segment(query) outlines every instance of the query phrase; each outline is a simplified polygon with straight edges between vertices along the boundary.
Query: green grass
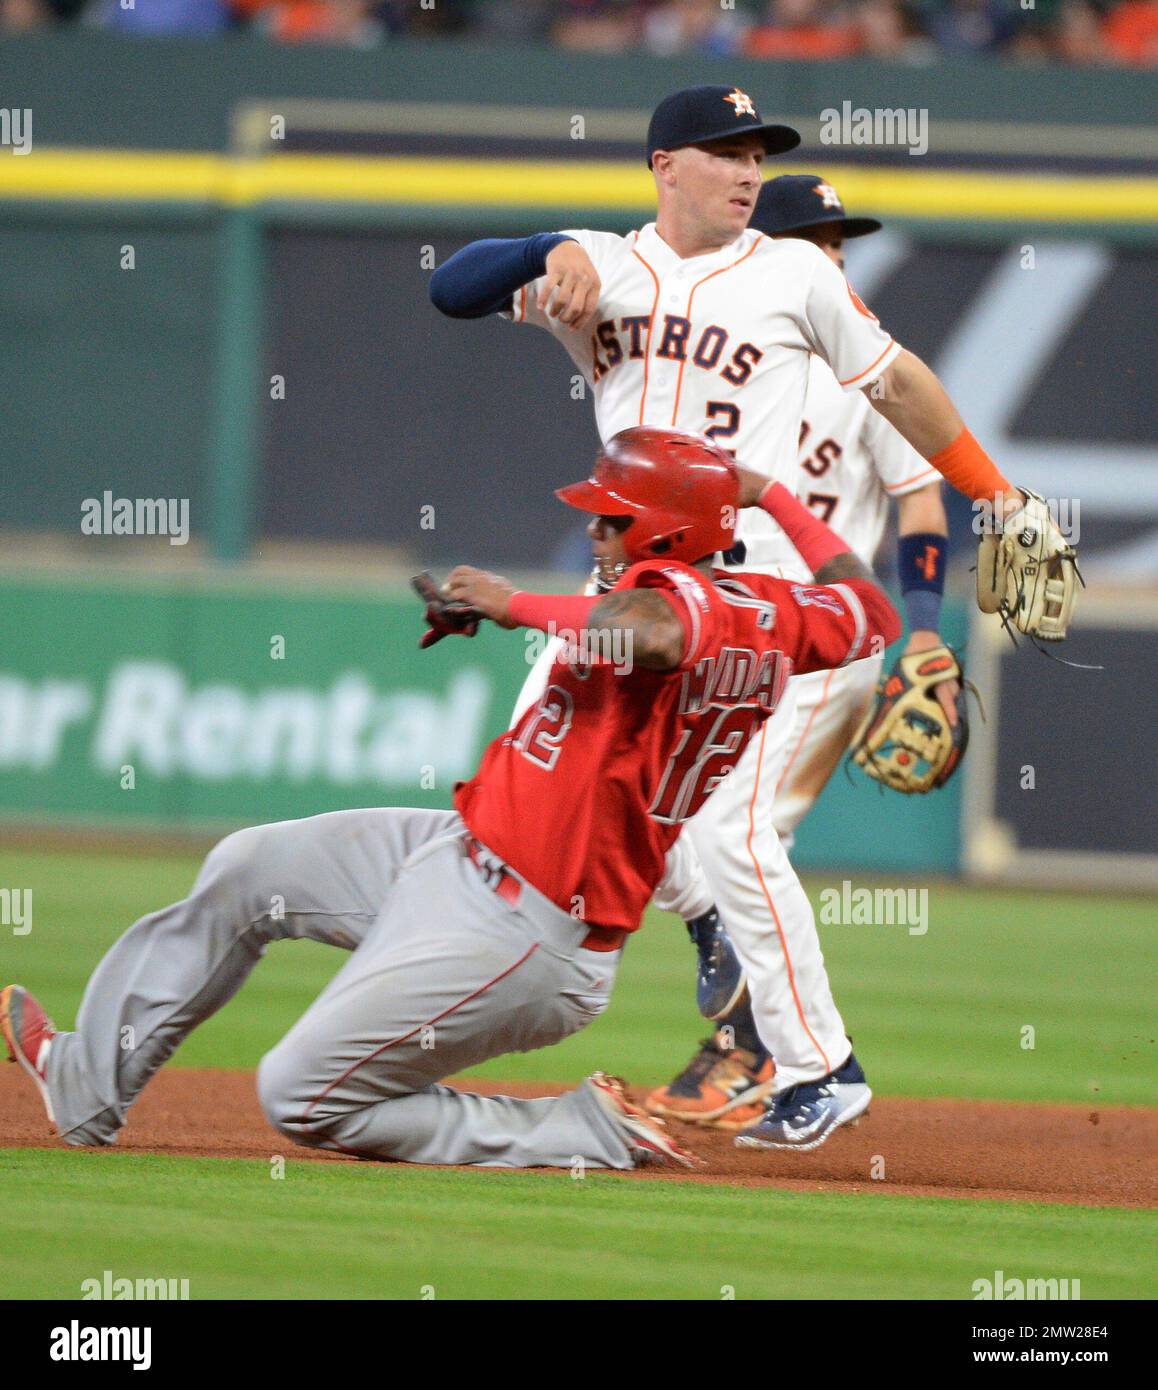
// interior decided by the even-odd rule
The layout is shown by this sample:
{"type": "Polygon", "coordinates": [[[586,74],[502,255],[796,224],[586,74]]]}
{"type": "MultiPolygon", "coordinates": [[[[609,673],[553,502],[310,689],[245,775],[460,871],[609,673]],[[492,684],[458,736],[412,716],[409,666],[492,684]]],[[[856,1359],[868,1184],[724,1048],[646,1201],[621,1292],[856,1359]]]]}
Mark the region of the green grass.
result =
{"type": "MultiPolygon", "coordinates": [[[[1153,972],[1152,902],[1043,893],[998,893],[935,882],[929,889],[927,934],[911,937],[904,927],[834,926],[821,931],[838,1002],[878,1094],[1010,1098],[1079,1103],[1151,1103],[1154,1098],[1154,1042],[1147,983],[1153,972]],[[1024,1027],[1034,1029],[1034,1048],[1021,1046],[1024,1027]]],[[[70,1025],[87,976],[107,946],[139,915],[185,895],[198,867],[194,859],[124,855],[0,851],[0,885],[33,889],[33,931],[19,938],[0,928],[0,982],[17,978],[39,992],[61,1026],[70,1025]]],[[[692,1001],[692,952],[676,919],[657,914],[629,945],[611,1008],[597,1023],[557,1048],[496,1059],[480,1073],[503,1078],[569,1080],[599,1067],[622,1073],[637,1084],[667,1081],[705,1030],[692,1001]]],[[[310,943],[278,943],[235,1001],[189,1039],[175,1059],[177,1065],[251,1068],[303,1012],[345,956],[310,943]]],[[[817,894],[826,880],[809,884],[817,894]]]]}
{"type": "Polygon", "coordinates": [[[302,1162],[290,1158],[279,1181],[262,1162],[0,1150],[0,1180],[4,1193],[5,1260],[0,1263],[0,1297],[77,1298],[85,1278],[188,1278],[191,1298],[421,1298],[425,1287],[437,1298],[722,1299],[730,1288],[737,1299],[970,1298],[973,1279],[992,1276],[1080,1278],[1082,1299],[1147,1297],[1144,1249],[1156,1232],[1152,1212],[849,1194],[817,1194],[628,1180],[596,1172],[579,1181],[565,1174],[477,1172],[302,1162]]]}
{"type": "MultiPolygon", "coordinates": [[[[362,1297],[435,1297],[721,1298],[730,1287],[738,1298],[970,1298],[973,1279],[993,1276],[1079,1278],[1083,1299],[1151,1296],[1153,1212],[939,1199],[628,1181],[606,1174],[468,1172],[299,1161],[289,1151],[283,1180],[261,1162],[56,1151],[0,1151],[5,1260],[0,1263],[0,1296],[78,1298],[85,1277],[189,1278],[193,1298],[362,1297]]],[[[878,1093],[1113,1103],[1151,1102],[1153,1043],[1146,1024],[1151,911],[1141,900],[982,892],[947,884],[930,887],[928,933],[914,938],[902,927],[830,927],[821,931],[838,999],[878,1093]],[[1037,1033],[1032,1051],[1020,1046],[1026,1024],[1037,1033]]],[[[40,993],[61,1025],[71,1025],[87,976],[103,952],[135,917],[185,895],[198,866],[190,857],[0,851],[0,886],[33,889],[33,930],[24,937],[0,927],[0,982],[18,978],[40,993]]],[[[691,1003],[691,951],[677,921],[656,916],[630,945],[609,1014],[560,1048],[496,1059],[482,1071],[500,1077],[568,1080],[601,1066],[647,1084],[667,1079],[705,1029],[691,1003]]],[[[305,1009],[346,956],[308,942],[274,946],[237,999],[188,1040],[174,1061],[179,1065],[251,1068],[305,1009]]]]}

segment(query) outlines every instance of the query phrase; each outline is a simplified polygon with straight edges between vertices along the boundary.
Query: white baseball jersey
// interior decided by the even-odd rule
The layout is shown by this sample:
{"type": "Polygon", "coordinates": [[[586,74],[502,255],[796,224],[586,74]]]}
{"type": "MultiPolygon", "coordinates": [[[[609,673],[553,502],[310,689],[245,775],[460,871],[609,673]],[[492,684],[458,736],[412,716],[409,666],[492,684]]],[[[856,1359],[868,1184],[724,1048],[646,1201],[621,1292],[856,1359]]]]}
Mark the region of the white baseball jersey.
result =
{"type": "MultiPolygon", "coordinates": [[[[515,293],[508,317],[547,328],[565,347],[593,390],[597,426],[602,440],[638,424],[702,433],[736,454],[740,462],[794,488],[798,472],[797,446],[812,353],[821,355],[844,390],[854,392],[876,379],[902,350],[855,296],[841,272],[816,246],[802,240],[774,240],[750,228],[722,250],[682,260],[658,235],[654,223],[626,235],[584,230],[566,232],[586,250],[601,277],[600,302],[592,325],[578,333],[536,307],[542,279],[515,293]]],[[[755,514],[740,527],[775,526],[771,519],[755,514]]]]}
{"type": "MultiPolygon", "coordinates": [[[[899,497],[940,479],[940,474],[875,410],[861,392],[844,392],[826,364],[815,356],[811,360],[798,451],[798,473],[792,489],[808,508],[828,524],[868,566],[872,566],[887,522],[889,497],[899,497]]],[[[811,575],[795,548],[778,527],[744,530],[738,532],[748,548],[743,567],[772,573],[784,578],[808,581],[811,575]]]]}

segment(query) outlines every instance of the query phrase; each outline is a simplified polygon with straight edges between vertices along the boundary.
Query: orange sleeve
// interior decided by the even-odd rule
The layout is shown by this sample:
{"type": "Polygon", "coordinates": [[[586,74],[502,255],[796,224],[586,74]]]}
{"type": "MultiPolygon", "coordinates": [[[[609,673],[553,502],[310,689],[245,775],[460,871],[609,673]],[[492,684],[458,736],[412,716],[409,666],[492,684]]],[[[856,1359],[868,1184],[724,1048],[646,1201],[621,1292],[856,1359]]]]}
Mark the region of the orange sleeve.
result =
{"type": "Polygon", "coordinates": [[[929,461],[952,486],[973,500],[990,499],[999,493],[1011,493],[1013,488],[966,427],[950,444],[932,456],[929,461]]]}

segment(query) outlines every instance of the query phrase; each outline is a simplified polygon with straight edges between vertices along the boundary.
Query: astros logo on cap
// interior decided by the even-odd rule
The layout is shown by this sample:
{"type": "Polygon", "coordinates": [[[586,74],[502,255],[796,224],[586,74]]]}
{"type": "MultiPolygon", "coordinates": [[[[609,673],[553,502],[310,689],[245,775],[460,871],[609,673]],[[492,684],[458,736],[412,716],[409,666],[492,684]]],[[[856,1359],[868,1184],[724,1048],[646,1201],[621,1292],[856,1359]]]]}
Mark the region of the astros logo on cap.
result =
{"type": "Polygon", "coordinates": [[[841,202],[836,190],[832,185],[823,182],[816,185],[813,192],[822,198],[824,208],[841,208],[841,202]]]}
{"type": "Polygon", "coordinates": [[[736,88],[730,93],[724,96],[724,100],[733,104],[737,117],[744,115],[756,116],[756,112],[751,99],[747,94],[736,88]]]}

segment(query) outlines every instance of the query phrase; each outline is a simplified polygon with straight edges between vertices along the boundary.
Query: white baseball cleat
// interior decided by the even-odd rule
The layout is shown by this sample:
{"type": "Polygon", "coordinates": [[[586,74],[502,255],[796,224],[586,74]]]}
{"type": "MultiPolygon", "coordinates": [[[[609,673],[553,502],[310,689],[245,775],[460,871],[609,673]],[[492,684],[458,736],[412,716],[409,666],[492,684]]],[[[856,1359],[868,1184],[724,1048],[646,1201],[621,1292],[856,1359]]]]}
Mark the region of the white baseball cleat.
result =
{"type": "Polygon", "coordinates": [[[820,1147],[837,1128],[856,1125],[867,1112],[872,1096],[863,1071],[853,1054],[840,1068],[815,1082],[798,1083],[771,1099],[764,1117],[756,1124],[738,1135],[734,1142],[737,1147],[810,1151],[820,1147]]]}

